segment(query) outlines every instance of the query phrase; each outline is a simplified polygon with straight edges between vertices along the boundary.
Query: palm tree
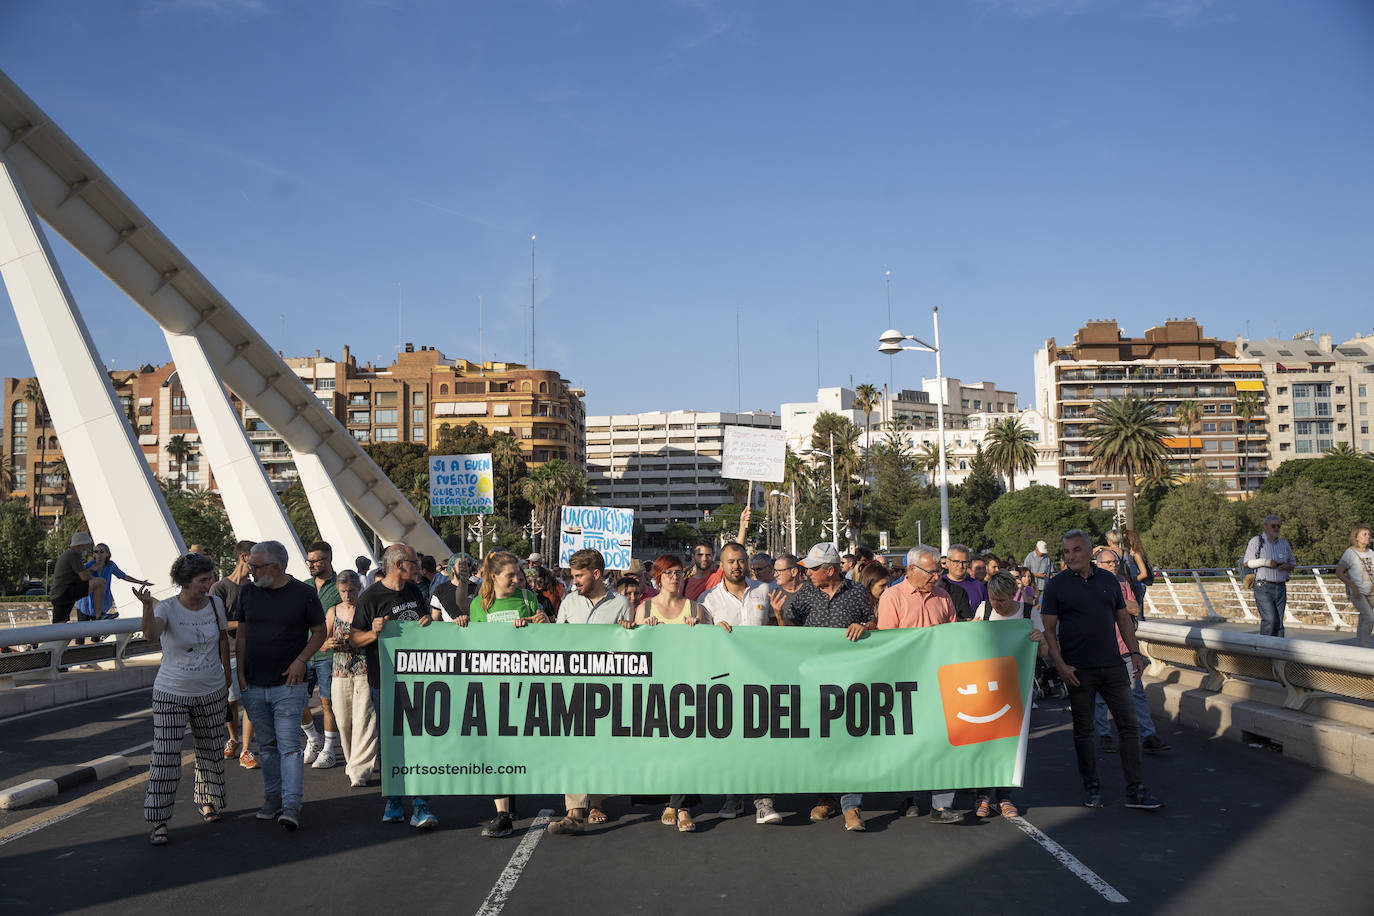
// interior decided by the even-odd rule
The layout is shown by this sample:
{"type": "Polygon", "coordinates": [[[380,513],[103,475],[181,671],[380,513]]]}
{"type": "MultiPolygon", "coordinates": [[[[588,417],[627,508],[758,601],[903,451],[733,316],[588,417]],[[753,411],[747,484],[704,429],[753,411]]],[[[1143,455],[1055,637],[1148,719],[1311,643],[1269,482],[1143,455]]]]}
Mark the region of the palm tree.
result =
{"type": "Polygon", "coordinates": [[[1194,463],[1191,442],[1191,431],[1201,421],[1203,413],[1200,405],[1195,401],[1188,399],[1179,402],[1176,406],[1174,414],[1175,421],[1179,428],[1184,431],[1188,441],[1189,466],[1194,463]]]}
{"type": "MultiPolygon", "coordinates": [[[[917,469],[924,473],[933,475],[939,470],[939,447],[937,442],[923,441],[917,451],[915,460],[917,469]]],[[[945,470],[951,470],[955,467],[953,456],[947,450],[945,460],[945,470]]]]}
{"type": "Polygon", "coordinates": [[[166,453],[177,463],[177,490],[184,489],[184,466],[196,449],[194,444],[186,440],[183,434],[171,436],[165,448],[166,453]]]}
{"type": "Polygon", "coordinates": [[[518,440],[513,435],[499,433],[494,435],[491,448],[494,470],[504,474],[506,482],[506,518],[511,521],[512,476],[523,459],[518,440]]]}
{"type": "Polygon", "coordinates": [[[1125,478],[1126,488],[1125,528],[1134,527],[1136,479],[1156,473],[1166,454],[1163,442],[1165,424],[1156,401],[1128,395],[1121,398],[1096,401],[1093,406],[1094,421],[1088,428],[1089,448],[1094,469],[1101,474],[1125,478]]]}
{"type": "Polygon", "coordinates": [[[58,459],[48,471],[48,475],[60,480],[62,492],[61,516],[66,518],[70,489],[70,473],[65,457],[58,459]]]}
{"type": "Polygon", "coordinates": [[[0,496],[7,496],[14,486],[15,472],[14,464],[12,458],[8,455],[0,455],[0,496]]]}
{"type": "Polygon", "coordinates": [[[865,449],[871,448],[871,414],[880,404],[880,398],[878,390],[873,384],[864,383],[855,388],[855,407],[865,414],[865,449]]]}
{"type": "MultiPolygon", "coordinates": [[[[23,390],[22,398],[30,404],[34,428],[37,429],[40,447],[40,469],[46,465],[47,427],[47,408],[45,398],[38,379],[34,377],[28,379],[23,390]]],[[[31,502],[34,519],[38,518],[40,498],[39,491],[41,474],[36,472],[28,490],[32,496],[31,502]]]]}
{"type": "Polygon", "coordinates": [[[1349,442],[1339,442],[1332,447],[1327,449],[1323,452],[1324,456],[1331,457],[1337,457],[1358,458],[1363,454],[1355,449],[1349,442]]]}
{"type": "Polygon", "coordinates": [[[1036,451],[1034,443],[1034,433],[1017,418],[1009,416],[996,423],[988,433],[986,454],[996,471],[1007,476],[1009,481],[1008,491],[1014,491],[1015,474],[1018,470],[1033,471],[1036,461],[1036,451]]]}
{"type": "Polygon", "coordinates": [[[1249,486],[1248,461],[1248,437],[1251,431],[1251,422],[1253,418],[1261,413],[1261,400],[1260,393],[1256,391],[1245,391],[1238,394],[1235,407],[1236,413],[1243,425],[1242,434],[1239,438],[1242,453],[1241,464],[1241,470],[1245,483],[1244,489],[1248,498],[1249,486]]]}
{"type": "Polygon", "coordinates": [[[833,441],[834,472],[840,515],[847,523],[853,511],[852,485],[854,477],[859,473],[860,465],[857,449],[860,431],[850,420],[833,412],[823,411],[817,417],[813,425],[812,448],[829,453],[833,441]]]}

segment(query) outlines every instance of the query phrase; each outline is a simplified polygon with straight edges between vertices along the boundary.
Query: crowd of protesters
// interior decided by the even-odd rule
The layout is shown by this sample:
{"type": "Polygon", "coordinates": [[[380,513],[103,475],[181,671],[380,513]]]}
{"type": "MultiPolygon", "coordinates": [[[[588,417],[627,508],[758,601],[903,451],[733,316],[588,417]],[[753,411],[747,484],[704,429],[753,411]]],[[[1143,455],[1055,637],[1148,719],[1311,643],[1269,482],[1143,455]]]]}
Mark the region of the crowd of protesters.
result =
{"type": "MultiPolygon", "coordinates": [[[[331,546],[321,541],[307,546],[308,579],[288,575],[286,547],[274,541],[237,543],[232,573],[216,582],[213,559],[194,552],[177,559],[170,572],[179,593],[158,603],[144,586],[136,592],[144,607],[144,631],[162,639],[163,661],[154,690],[154,745],[144,809],[153,845],[165,845],[180,773],[180,737],[189,724],[196,750],[194,803],[203,821],[217,821],[225,807],[223,767],[228,760],[262,772],[264,800],[255,816],[294,831],[301,824],[304,766],[325,770],[342,764],[349,786],[360,788],[379,783],[380,633],[391,619],[428,625],[587,623],[638,626],[801,626],[839,629],[846,640],[857,641],[869,630],[936,626],[964,622],[1028,619],[1044,670],[1065,684],[1073,719],[1073,740],[1088,807],[1103,805],[1096,753],[1120,752],[1127,807],[1156,808],[1162,804],[1141,781],[1141,752],[1168,750],[1149,722],[1134,631],[1151,569],[1132,531],[1095,548],[1081,530],[1065,534],[1057,573],[1042,540],[1021,564],[953,545],[946,555],[920,545],[891,567],[864,548],[842,556],[832,544],[818,544],[802,557],[751,552],[739,541],[695,544],[688,567],[679,556],[661,555],[647,568],[608,571],[598,550],[577,551],[559,576],[535,553],[525,560],[499,549],[478,562],[459,554],[441,565],[401,543],[387,548],[376,567],[360,556],[353,569],[335,570],[331,546]],[[309,703],[315,689],[321,696],[321,731],[309,703]]],[[[902,800],[899,813],[945,824],[1019,812],[1009,787],[953,786],[902,800]],[[975,800],[971,811],[955,810],[957,792],[970,792],[975,800]]],[[[548,825],[552,834],[574,834],[607,821],[604,794],[566,794],[564,815],[548,825]]],[[[840,816],[847,831],[865,831],[861,793],[844,792],[817,796],[808,813],[813,822],[840,816]]],[[[382,820],[428,831],[440,823],[425,798],[414,798],[384,797],[382,820]]],[[[660,820],[681,833],[693,832],[700,797],[678,793],[667,798],[660,820]]],[[[514,798],[502,797],[481,833],[491,839],[511,835],[518,815],[514,798]]],[[[782,821],[770,795],[752,798],[756,824],[782,821]]],[[[717,816],[732,819],[745,813],[747,798],[726,795],[717,816]]],[[[1368,528],[1360,541],[1352,537],[1355,563],[1368,548],[1368,528]]],[[[1356,589],[1368,584],[1351,565],[1356,589]]]]}

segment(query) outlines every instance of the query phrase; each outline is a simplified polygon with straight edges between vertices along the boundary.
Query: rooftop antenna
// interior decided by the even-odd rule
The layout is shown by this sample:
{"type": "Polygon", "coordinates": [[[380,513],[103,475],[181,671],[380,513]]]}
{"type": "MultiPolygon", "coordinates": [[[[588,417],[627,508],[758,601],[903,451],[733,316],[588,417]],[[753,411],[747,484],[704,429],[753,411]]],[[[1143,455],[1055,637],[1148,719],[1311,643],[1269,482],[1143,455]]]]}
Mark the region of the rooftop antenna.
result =
{"type": "Polygon", "coordinates": [[[530,274],[531,296],[531,332],[530,365],[531,370],[535,365],[535,323],[535,244],[536,236],[531,235],[531,270],[530,274]]]}

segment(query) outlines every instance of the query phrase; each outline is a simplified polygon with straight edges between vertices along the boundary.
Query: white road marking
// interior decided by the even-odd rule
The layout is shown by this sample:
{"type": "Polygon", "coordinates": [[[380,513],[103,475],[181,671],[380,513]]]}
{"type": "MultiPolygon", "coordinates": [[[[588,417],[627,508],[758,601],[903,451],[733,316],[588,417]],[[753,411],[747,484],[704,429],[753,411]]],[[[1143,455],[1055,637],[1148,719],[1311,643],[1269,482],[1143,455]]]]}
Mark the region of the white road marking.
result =
{"type": "Polygon", "coordinates": [[[541,809],[515,851],[484,902],[477,912],[477,916],[498,916],[514,888],[524,868],[532,856],[535,847],[544,834],[553,813],[552,809],[541,809]]]}
{"type": "Polygon", "coordinates": [[[1114,903],[1127,903],[1128,899],[1065,849],[1023,818],[1018,816],[1007,819],[1045,849],[1067,869],[1108,901],[1114,903]]]}
{"type": "Polygon", "coordinates": [[[152,711],[151,707],[128,713],[114,717],[115,721],[122,720],[128,720],[151,715],[152,711]]]}
{"type": "Polygon", "coordinates": [[[86,810],[83,806],[32,824],[14,833],[0,836],[0,846],[7,844],[74,816],[86,810]]]}

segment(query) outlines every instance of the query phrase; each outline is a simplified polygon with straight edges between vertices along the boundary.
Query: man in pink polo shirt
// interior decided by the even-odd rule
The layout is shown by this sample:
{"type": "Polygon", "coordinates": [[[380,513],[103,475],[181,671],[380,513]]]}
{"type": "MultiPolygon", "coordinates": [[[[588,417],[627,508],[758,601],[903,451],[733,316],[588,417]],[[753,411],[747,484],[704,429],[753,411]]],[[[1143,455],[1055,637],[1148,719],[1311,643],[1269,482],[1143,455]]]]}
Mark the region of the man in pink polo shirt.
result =
{"type": "MultiPolygon", "coordinates": [[[[906,574],[904,580],[887,588],[879,599],[877,615],[879,629],[928,627],[954,622],[956,618],[955,606],[950,594],[938,584],[941,571],[939,552],[932,547],[918,546],[908,551],[906,558],[906,574]]],[[[942,824],[959,823],[964,815],[951,810],[956,790],[932,792],[931,822],[942,824]]],[[[919,812],[914,799],[909,797],[902,805],[903,814],[915,817],[919,812]]]]}

